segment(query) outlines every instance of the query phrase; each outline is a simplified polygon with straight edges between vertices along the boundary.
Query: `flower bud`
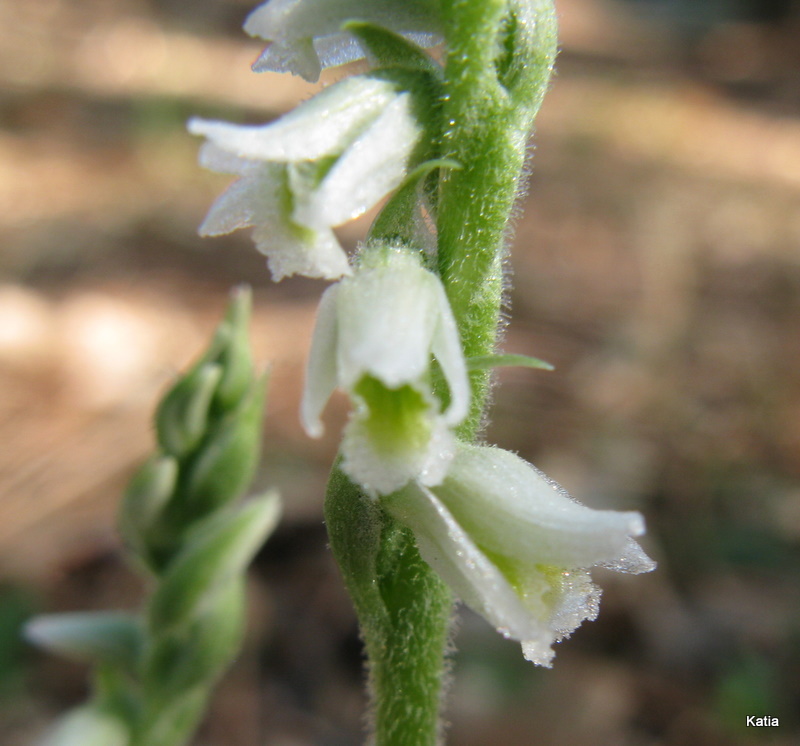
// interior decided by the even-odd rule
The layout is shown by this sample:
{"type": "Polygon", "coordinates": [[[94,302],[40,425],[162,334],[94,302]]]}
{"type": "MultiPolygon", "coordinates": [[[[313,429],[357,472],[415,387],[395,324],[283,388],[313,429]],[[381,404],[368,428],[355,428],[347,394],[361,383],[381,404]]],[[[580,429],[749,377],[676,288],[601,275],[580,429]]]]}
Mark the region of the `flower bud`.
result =
{"type": "Polygon", "coordinates": [[[222,374],[216,389],[214,401],[223,410],[228,410],[235,407],[248,390],[253,376],[253,364],[249,338],[249,324],[252,302],[252,293],[248,287],[239,287],[233,294],[223,323],[227,326],[228,332],[224,344],[214,360],[222,367],[222,374]]]}
{"type": "Polygon", "coordinates": [[[209,410],[215,390],[222,375],[221,366],[211,363],[202,363],[180,378],[177,382],[162,400],[156,413],[156,430],[159,443],[166,452],[180,459],[188,455],[199,443],[206,429],[209,410]]]}
{"type": "Polygon", "coordinates": [[[184,547],[167,569],[161,583],[152,598],[149,607],[149,629],[156,634],[165,634],[191,624],[216,602],[218,596],[243,571],[265,539],[274,529],[280,515],[280,503],[277,494],[273,492],[251,501],[239,508],[212,516],[190,532],[184,547]]]}
{"type": "Polygon", "coordinates": [[[209,435],[188,466],[183,496],[186,510],[194,517],[200,517],[242,496],[252,480],[260,458],[261,423],[265,397],[265,385],[262,380],[255,384],[236,410],[223,419],[209,435]]]}
{"type": "Polygon", "coordinates": [[[240,646],[245,622],[244,581],[240,578],[235,578],[221,589],[208,610],[192,625],[176,634],[158,635],[144,665],[144,687],[150,697],[159,698],[169,698],[188,690],[200,683],[212,681],[227,668],[240,646]]]}
{"type": "Polygon", "coordinates": [[[126,491],[120,511],[120,531],[126,540],[139,549],[143,546],[145,534],[154,523],[174,493],[178,476],[178,461],[172,456],[155,456],[148,460],[133,477],[126,491]]]}

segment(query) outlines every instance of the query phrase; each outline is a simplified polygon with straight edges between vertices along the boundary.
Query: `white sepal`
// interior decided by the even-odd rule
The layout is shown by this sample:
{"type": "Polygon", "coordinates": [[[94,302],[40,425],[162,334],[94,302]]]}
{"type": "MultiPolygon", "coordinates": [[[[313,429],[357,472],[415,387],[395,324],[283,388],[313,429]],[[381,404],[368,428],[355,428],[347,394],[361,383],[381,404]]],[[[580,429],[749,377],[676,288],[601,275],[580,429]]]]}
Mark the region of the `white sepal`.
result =
{"type": "MultiPolygon", "coordinates": [[[[617,560],[625,552],[631,538],[644,534],[644,522],[640,513],[590,509],[572,499],[566,491],[516,454],[494,447],[461,445],[448,478],[437,492],[460,523],[481,546],[490,551],[505,553],[527,564],[540,564],[564,567],[588,567],[617,560]]],[[[646,572],[654,568],[653,562],[643,560],[641,566],[628,572],[646,572]]]]}
{"type": "Polygon", "coordinates": [[[407,93],[397,96],[349,146],[314,190],[306,193],[305,198],[297,201],[293,215],[296,222],[313,227],[320,225],[340,225],[362,214],[382,197],[397,188],[406,176],[406,165],[421,134],[421,129],[411,111],[411,95],[407,93]]]}
{"type": "Polygon", "coordinates": [[[373,267],[363,267],[351,278],[341,283],[338,303],[339,335],[337,362],[341,386],[351,388],[364,375],[372,375],[391,389],[419,379],[429,370],[433,334],[438,306],[437,287],[440,281],[434,275],[421,267],[418,259],[412,252],[393,252],[386,264],[373,267]]]}
{"type": "Polygon", "coordinates": [[[318,307],[314,332],[307,365],[306,380],[301,405],[301,423],[309,436],[317,438],[322,436],[324,429],[320,418],[329,398],[337,386],[338,380],[336,358],[336,352],[338,340],[337,295],[339,291],[338,284],[327,289],[323,294],[318,307]]]}
{"type": "Polygon", "coordinates": [[[264,125],[238,125],[225,122],[192,118],[187,125],[192,134],[206,136],[208,140],[229,153],[252,160],[284,162],[315,160],[342,152],[399,96],[392,84],[386,81],[365,76],[353,76],[325,89],[275,121],[264,125]]]}
{"type": "Polygon", "coordinates": [[[249,34],[272,42],[253,66],[255,71],[291,72],[313,82],[318,79],[321,69],[340,65],[364,57],[364,52],[351,35],[340,30],[347,20],[361,20],[381,25],[403,35],[421,46],[433,47],[441,41],[441,21],[435,0],[310,0],[272,0],[255,9],[246,20],[243,28],[249,34]]]}

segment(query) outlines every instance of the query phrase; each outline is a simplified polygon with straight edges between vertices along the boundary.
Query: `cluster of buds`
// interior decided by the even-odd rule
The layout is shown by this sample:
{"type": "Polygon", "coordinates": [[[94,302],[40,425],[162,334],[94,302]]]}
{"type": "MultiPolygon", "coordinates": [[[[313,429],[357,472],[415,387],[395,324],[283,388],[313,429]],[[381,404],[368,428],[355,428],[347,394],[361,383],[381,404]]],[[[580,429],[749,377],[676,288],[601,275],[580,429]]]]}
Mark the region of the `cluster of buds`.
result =
{"type": "MultiPolygon", "coordinates": [[[[331,229],[361,214],[421,172],[437,154],[426,145],[443,139],[419,113],[432,104],[402,77],[381,69],[339,81],[279,120],[259,127],[191,120],[189,130],[207,138],[200,161],[211,169],[239,176],[213,206],[200,230],[209,236],[251,226],[257,248],[266,254],[275,280],[293,273],[339,281],[324,293],[318,311],[301,411],[303,426],[314,438],[322,434],[321,412],[336,387],[347,393],[354,407],[343,436],[340,467],[365,494],[414,531],[422,557],[449,583],[459,597],[508,636],[521,642],[527,659],[549,666],[554,643],[597,614],[599,593],[587,570],[598,565],[626,572],[646,572],[655,566],[633,539],[645,530],[639,513],[592,510],[576,502],[551,480],[511,452],[459,442],[456,432],[470,410],[469,370],[452,310],[428,248],[372,237],[352,261],[338,243],[331,229]]],[[[254,66],[256,70],[288,71],[316,81],[322,68],[367,56],[382,61],[348,18],[359,17],[361,30],[378,28],[383,48],[438,44],[442,23],[438,1],[375,0],[368,4],[337,0],[272,0],[251,13],[245,29],[271,42],[254,66]]],[[[531,3],[513,2],[517,33],[533,33],[531,3]]]]}
{"type": "Polygon", "coordinates": [[[97,666],[92,701],[65,716],[44,742],[48,746],[134,746],[138,744],[181,746],[196,727],[211,689],[239,651],[245,626],[245,574],[247,565],[277,524],[280,512],[279,498],[274,491],[242,502],[258,465],[265,381],[254,369],[249,344],[250,292],[242,288],[235,293],[228,312],[205,353],[167,392],[156,411],[155,426],[158,448],[132,479],[122,503],[120,527],[136,566],[144,572],[154,589],[143,614],[120,612],[84,612],[38,616],[28,623],[27,637],[41,647],[97,666]]]}

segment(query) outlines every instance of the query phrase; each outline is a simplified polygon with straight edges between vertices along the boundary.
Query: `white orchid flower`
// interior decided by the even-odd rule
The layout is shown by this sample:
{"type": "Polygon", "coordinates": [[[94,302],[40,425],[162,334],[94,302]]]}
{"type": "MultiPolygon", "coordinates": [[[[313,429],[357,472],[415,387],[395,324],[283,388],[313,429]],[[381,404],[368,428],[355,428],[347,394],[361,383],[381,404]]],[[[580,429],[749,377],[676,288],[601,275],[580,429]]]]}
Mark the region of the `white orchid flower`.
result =
{"type": "Polygon", "coordinates": [[[521,641],[525,658],[548,668],[553,657],[552,644],[565,638],[584,621],[597,618],[601,590],[592,582],[588,569],[596,565],[627,573],[644,573],[656,566],[632,538],[644,534],[644,522],[640,513],[590,509],[573,500],[562,488],[515,454],[493,447],[460,444],[443,482],[433,487],[414,483],[383,501],[386,508],[414,531],[422,557],[436,570],[466,604],[493,624],[503,635],[521,641]]]}
{"type": "Polygon", "coordinates": [[[275,280],[294,274],[333,279],[349,273],[348,259],[331,229],[362,214],[400,184],[406,175],[408,160],[423,131],[411,111],[410,93],[398,93],[393,83],[365,76],[354,76],[328,88],[273,123],[260,126],[247,126],[200,119],[189,120],[189,132],[208,138],[201,151],[200,163],[211,170],[238,175],[237,181],[214,203],[200,228],[201,235],[212,236],[228,233],[240,228],[253,227],[253,238],[259,251],[266,254],[275,280]]]}
{"type": "Polygon", "coordinates": [[[342,449],[344,471],[371,495],[392,493],[414,479],[425,485],[437,485],[443,479],[456,448],[452,430],[468,413],[470,394],[466,368],[456,325],[439,278],[422,267],[418,255],[405,250],[372,248],[357,272],[326,291],[319,305],[300,416],[307,432],[316,438],[322,434],[320,416],[333,390],[339,386],[348,393],[356,406],[344,434],[342,449]],[[436,359],[449,389],[449,403],[445,411],[431,388],[432,357],[436,359]]]}
{"type": "Polygon", "coordinates": [[[367,21],[384,27],[401,34],[423,47],[432,47],[441,42],[440,17],[437,0],[314,0],[270,0],[254,10],[244,23],[244,30],[252,36],[262,38],[271,42],[253,66],[254,71],[290,72],[312,82],[318,80],[322,68],[338,66],[365,56],[363,50],[350,34],[341,30],[342,24],[349,20],[367,21]]]}

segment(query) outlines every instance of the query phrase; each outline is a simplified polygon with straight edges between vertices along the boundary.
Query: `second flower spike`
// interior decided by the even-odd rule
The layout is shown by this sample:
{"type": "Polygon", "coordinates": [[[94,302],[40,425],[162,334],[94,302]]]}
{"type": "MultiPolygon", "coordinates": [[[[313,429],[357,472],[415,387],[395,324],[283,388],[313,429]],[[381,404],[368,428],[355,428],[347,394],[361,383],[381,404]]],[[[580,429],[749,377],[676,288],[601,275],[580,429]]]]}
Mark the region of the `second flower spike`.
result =
{"type": "Polygon", "coordinates": [[[398,91],[394,83],[366,76],[354,76],[328,88],[277,121],[260,127],[197,119],[189,120],[189,132],[208,138],[200,153],[201,164],[214,171],[238,175],[238,180],[214,203],[200,228],[201,235],[220,235],[251,226],[256,247],[267,256],[275,281],[294,273],[333,280],[350,272],[347,257],[331,229],[361,215],[399,185],[407,173],[409,161],[423,131],[412,112],[412,94],[398,91]]]}
{"type": "Polygon", "coordinates": [[[371,495],[389,494],[415,479],[426,485],[440,484],[455,453],[455,442],[450,430],[466,417],[470,396],[466,368],[456,325],[439,278],[422,267],[419,255],[412,251],[372,246],[357,271],[326,291],[320,303],[300,415],[305,428],[313,437],[322,434],[320,415],[333,390],[339,386],[347,392],[356,406],[345,431],[342,447],[343,470],[371,495]],[[433,390],[433,357],[437,362],[449,390],[449,404],[445,409],[433,390]]]}

